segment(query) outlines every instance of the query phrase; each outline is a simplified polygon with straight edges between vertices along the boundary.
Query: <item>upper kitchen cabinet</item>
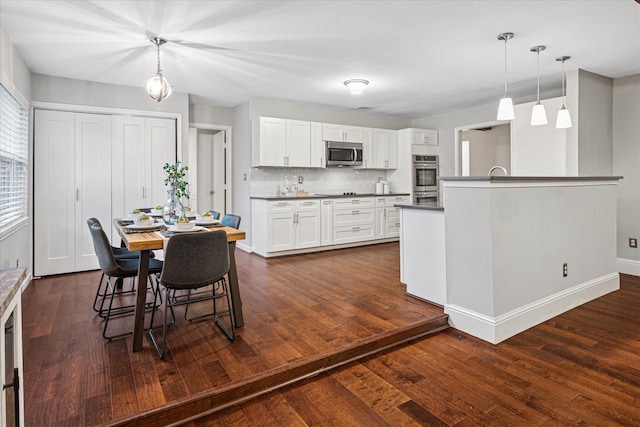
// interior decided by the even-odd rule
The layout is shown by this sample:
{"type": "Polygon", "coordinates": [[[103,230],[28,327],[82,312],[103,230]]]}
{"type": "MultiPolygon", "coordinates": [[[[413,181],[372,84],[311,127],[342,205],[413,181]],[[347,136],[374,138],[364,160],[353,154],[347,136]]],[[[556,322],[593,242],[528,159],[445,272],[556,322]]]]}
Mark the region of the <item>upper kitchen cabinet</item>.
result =
{"type": "Polygon", "coordinates": [[[252,147],[252,167],[267,166],[310,167],[311,143],[311,122],[267,117],[259,117],[253,124],[252,147]]]}
{"type": "Polygon", "coordinates": [[[397,131],[386,129],[372,129],[372,141],[370,144],[371,149],[370,164],[367,168],[380,169],[397,169],[398,165],[398,148],[397,131]]]}
{"type": "Polygon", "coordinates": [[[310,125],[311,132],[310,149],[310,167],[315,168],[326,168],[326,150],[325,148],[326,144],[322,137],[322,123],[315,122],[311,122],[310,125]]]}
{"type": "Polygon", "coordinates": [[[363,143],[364,139],[364,134],[365,128],[361,127],[344,125],[330,124],[324,123],[322,129],[322,139],[326,141],[333,141],[352,142],[363,143]]]}
{"type": "Polygon", "coordinates": [[[427,145],[438,146],[438,134],[437,130],[421,129],[414,128],[412,131],[412,144],[421,145],[427,145]]]}

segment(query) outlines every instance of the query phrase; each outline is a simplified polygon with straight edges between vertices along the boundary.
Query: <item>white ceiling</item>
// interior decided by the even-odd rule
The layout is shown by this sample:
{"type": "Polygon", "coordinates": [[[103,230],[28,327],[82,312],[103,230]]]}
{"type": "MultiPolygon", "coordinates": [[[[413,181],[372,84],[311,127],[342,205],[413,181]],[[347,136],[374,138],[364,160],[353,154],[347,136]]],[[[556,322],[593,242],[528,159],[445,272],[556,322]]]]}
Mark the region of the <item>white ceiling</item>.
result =
{"type": "Polygon", "coordinates": [[[640,73],[640,4],[633,0],[531,1],[518,0],[486,1],[438,0],[410,1],[104,1],[0,0],[0,21],[32,72],[52,76],[141,87],[156,70],[155,48],[147,39],[155,35],[169,40],[161,49],[161,66],[174,91],[189,93],[193,103],[230,107],[258,98],[309,102],[337,109],[370,108],[372,112],[413,118],[498,100],[502,96],[504,77],[504,42],[496,40],[499,33],[512,31],[516,36],[507,44],[509,93],[514,97],[535,96],[536,56],[529,48],[539,44],[548,46],[540,55],[541,91],[558,94],[562,65],[554,60],[561,55],[573,56],[566,64],[567,71],[578,68],[615,78],[640,73]],[[360,96],[349,95],[342,82],[355,77],[371,81],[365,93],[360,96]]]}

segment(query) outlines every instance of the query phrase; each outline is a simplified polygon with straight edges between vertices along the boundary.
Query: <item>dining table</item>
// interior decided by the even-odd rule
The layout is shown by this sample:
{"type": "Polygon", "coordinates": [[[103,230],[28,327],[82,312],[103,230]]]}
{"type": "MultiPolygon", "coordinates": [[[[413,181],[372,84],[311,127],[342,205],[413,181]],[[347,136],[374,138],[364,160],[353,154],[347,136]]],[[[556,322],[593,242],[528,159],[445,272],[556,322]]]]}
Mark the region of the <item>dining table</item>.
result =
{"type": "MultiPolygon", "coordinates": [[[[146,291],[146,286],[140,285],[146,283],[148,272],[150,255],[151,251],[164,249],[170,237],[162,234],[163,229],[162,225],[150,230],[135,230],[119,217],[114,220],[114,225],[124,245],[131,251],[139,251],[138,286],[137,285],[134,319],[133,342],[133,352],[140,351],[143,346],[146,291]]],[[[236,242],[245,239],[246,235],[244,231],[230,227],[217,224],[212,227],[198,227],[199,232],[206,232],[210,230],[222,230],[226,232],[228,244],[230,267],[228,275],[232,306],[232,312],[236,327],[244,326],[242,310],[242,302],[239,287],[235,256],[236,242]]]]}

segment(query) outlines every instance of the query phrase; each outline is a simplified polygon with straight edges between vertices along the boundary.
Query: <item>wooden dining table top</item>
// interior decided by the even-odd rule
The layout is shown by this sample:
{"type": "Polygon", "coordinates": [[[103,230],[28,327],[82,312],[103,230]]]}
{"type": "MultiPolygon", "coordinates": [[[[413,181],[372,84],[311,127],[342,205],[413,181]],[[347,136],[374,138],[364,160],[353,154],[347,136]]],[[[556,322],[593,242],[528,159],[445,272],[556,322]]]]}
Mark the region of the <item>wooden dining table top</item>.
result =
{"type": "MultiPolygon", "coordinates": [[[[118,219],[114,219],[114,224],[117,228],[120,236],[123,240],[129,250],[152,250],[163,249],[169,237],[164,237],[155,231],[130,233],[126,233],[121,230],[127,226],[122,226],[118,224],[119,217],[118,219]]],[[[209,231],[221,230],[225,231],[227,235],[227,240],[230,242],[242,240],[246,239],[246,234],[244,231],[225,226],[205,228],[209,231]]]]}

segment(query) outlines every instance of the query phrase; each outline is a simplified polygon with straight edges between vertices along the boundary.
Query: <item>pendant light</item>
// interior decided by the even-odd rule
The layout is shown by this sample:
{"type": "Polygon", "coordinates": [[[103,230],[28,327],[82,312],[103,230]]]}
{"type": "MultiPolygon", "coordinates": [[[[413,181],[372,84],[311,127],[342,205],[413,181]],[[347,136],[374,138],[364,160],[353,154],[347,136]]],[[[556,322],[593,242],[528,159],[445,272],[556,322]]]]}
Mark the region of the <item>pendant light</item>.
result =
{"type": "Polygon", "coordinates": [[[504,97],[500,101],[498,109],[497,120],[514,120],[514,111],[512,99],[507,95],[507,41],[515,36],[514,34],[509,32],[498,34],[498,40],[505,41],[505,53],[504,70],[505,68],[504,97]]]}
{"type": "Polygon", "coordinates": [[[562,87],[563,103],[561,108],[558,112],[557,117],[556,128],[560,129],[567,128],[571,128],[572,124],[570,115],[569,110],[565,107],[566,97],[566,92],[565,83],[566,77],[564,65],[565,61],[571,58],[570,56],[562,56],[555,59],[557,60],[555,61],[562,62],[562,87]]]}
{"type": "Polygon", "coordinates": [[[159,50],[160,46],[166,43],[166,40],[157,37],[153,37],[149,39],[157,48],[157,73],[148,80],[146,88],[150,97],[159,102],[171,95],[171,87],[167,81],[162,75],[160,65],[160,55],[159,50]]]}
{"type": "Polygon", "coordinates": [[[539,55],[540,51],[545,50],[546,46],[542,45],[538,45],[531,48],[531,52],[537,52],[537,101],[533,108],[532,113],[530,125],[534,126],[539,125],[545,125],[548,123],[545,108],[540,101],[540,82],[539,59],[539,55]]]}

